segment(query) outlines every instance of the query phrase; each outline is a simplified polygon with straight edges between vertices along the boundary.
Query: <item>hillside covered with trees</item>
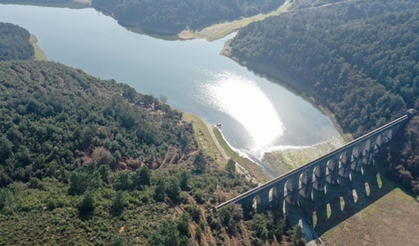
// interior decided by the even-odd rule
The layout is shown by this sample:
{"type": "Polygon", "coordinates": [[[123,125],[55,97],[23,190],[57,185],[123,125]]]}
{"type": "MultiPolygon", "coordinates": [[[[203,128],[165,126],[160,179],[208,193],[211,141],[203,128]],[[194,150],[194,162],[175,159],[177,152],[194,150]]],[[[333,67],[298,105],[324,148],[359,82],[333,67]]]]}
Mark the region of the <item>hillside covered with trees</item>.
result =
{"type": "Polygon", "coordinates": [[[275,1],[273,0],[260,0],[256,1],[242,0],[217,0],[213,1],[197,0],[157,0],[92,0],[92,6],[100,10],[110,13],[122,24],[127,26],[140,28],[146,31],[164,34],[176,34],[187,28],[195,30],[208,26],[214,23],[250,16],[271,11],[282,5],[286,1],[282,0],[275,1]]]}
{"type": "MultiPolygon", "coordinates": [[[[14,60],[0,62],[0,245],[150,245],[154,246],[255,244],[264,245],[266,241],[275,242],[286,240],[291,244],[303,244],[301,227],[291,228],[281,213],[270,211],[258,214],[243,210],[240,206],[229,206],[215,213],[212,207],[256,186],[235,171],[235,163],[231,158],[224,167],[199,149],[192,124],[184,121],[182,113],[167,106],[163,96],[158,99],[150,95],[142,95],[127,85],[95,78],[78,69],[51,62],[14,60]]],[[[12,48],[18,52],[29,43],[29,39],[22,46],[18,43],[12,48]]]]}
{"type": "Polygon", "coordinates": [[[35,56],[35,52],[33,47],[29,41],[30,39],[30,33],[25,29],[13,24],[7,23],[0,23],[0,61],[15,60],[22,60],[33,59],[35,56]]]}
{"type": "MultiPolygon", "coordinates": [[[[316,99],[317,103],[325,106],[332,112],[343,129],[357,137],[388,122],[404,113],[407,108],[419,109],[419,46],[419,2],[410,0],[396,1],[364,1],[360,0],[337,3],[322,7],[311,6],[316,2],[304,1],[297,1],[301,6],[286,14],[251,24],[241,30],[231,43],[231,55],[248,64],[261,64],[266,68],[274,69],[286,74],[305,87],[308,94],[316,99]]],[[[419,195],[418,176],[418,150],[415,143],[419,141],[415,120],[406,130],[403,147],[397,146],[397,154],[393,152],[388,158],[390,172],[419,195]]],[[[334,1],[316,1],[327,3],[334,1]]]]}
{"type": "MultiPolygon", "coordinates": [[[[230,223],[230,216],[223,222],[211,212],[212,205],[251,188],[253,184],[219,167],[215,162],[198,150],[191,124],[183,121],[181,113],[172,109],[152,96],[139,94],[131,87],[111,81],[102,81],[86,74],[82,71],[52,62],[15,61],[0,63],[0,111],[2,116],[0,120],[0,226],[0,245],[45,244],[73,244],[108,245],[110,241],[115,245],[192,245],[194,240],[201,240],[214,234],[220,240],[224,240],[222,228],[230,223]],[[191,234],[191,228],[197,231],[191,234]]],[[[235,221],[241,219],[239,210],[235,221]]]]}

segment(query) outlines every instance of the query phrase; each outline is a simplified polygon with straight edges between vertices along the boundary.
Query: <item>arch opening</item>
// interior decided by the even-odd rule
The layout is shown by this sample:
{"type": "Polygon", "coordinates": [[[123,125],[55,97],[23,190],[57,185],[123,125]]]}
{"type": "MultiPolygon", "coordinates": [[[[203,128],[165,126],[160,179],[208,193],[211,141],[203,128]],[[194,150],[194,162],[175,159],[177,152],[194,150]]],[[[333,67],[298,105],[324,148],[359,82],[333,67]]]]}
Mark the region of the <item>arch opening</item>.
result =
{"type": "Polygon", "coordinates": [[[353,199],[354,203],[357,203],[358,199],[358,195],[356,189],[353,189],[352,191],[353,199]]]}
{"type": "Polygon", "coordinates": [[[257,195],[253,198],[252,203],[252,207],[254,211],[258,211],[258,206],[259,208],[261,203],[261,199],[260,195],[257,195]]]}
{"type": "Polygon", "coordinates": [[[368,182],[365,182],[365,191],[367,196],[369,196],[371,191],[370,192],[370,187],[368,182]]]}
{"type": "Polygon", "coordinates": [[[332,212],[330,203],[329,202],[326,206],[327,218],[328,220],[331,216],[332,212]]]}
{"type": "Polygon", "coordinates": [[[276,187],[272,187],[269,191],[269,200],[268,198],[269,203],[273,203],[278,199],[278,195],[276,187]]]}
{"type": "Polygon", "coordinates": [[[298,189],[302,190],[301,189],[303,188],[303,184],[307,183],[306,182],[305,176],[305,172],[302,172],[299,177],[298,189]]]}
{"type": "Polygon", "coordinates": [[[313,228],[315,228],[317,224],[318,220],[317,217],[317,213],[318,212],[314,211],[312,213],[312,218],[313,228]]]}
{"type": "Polygon", "coordinates": [[[378,188],[382,188],[382,181],[380,173],[377,173],[376,177],[378,186],[378,188]]]}
{"type": "Polygon", "coordinates": [[[343,197],[341,195],[340,198],[340,208],[342,212],[345,208],[345,201],[343,197]]]}
{"type": "Polygon", "coordinates": [[[378,135],[376,141],[376,145],[375,143],[376,146],[374,147],[378,147],[382,145],[382,136],[380,135],[378,135]]]}

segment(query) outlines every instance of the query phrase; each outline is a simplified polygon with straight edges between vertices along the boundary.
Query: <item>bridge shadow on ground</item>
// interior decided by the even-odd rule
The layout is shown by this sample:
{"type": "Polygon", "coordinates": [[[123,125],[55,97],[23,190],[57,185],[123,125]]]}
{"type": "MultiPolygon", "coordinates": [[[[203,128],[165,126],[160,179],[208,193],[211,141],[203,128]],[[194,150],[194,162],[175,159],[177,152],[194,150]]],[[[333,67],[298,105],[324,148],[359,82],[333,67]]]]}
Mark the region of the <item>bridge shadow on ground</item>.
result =
{"type": "Polygon", "coordinates": [[[309,241],[320,237],[330,229],[369,206],[396,188],[394,184],[385,178],[381,178],[382,175],[380,169],[375,165],[364,165],[361,172],[352,171],[348,178],[339,177],[338,184],[334,185],[327,183],[324,191],[319,191],[313,190],[312,199],[299,198],[299,206],[295,206],[285,203],[285,210],[286,216],[292,225],[299,224],[303,226],[305,233],[305,238],[309,241]]]}

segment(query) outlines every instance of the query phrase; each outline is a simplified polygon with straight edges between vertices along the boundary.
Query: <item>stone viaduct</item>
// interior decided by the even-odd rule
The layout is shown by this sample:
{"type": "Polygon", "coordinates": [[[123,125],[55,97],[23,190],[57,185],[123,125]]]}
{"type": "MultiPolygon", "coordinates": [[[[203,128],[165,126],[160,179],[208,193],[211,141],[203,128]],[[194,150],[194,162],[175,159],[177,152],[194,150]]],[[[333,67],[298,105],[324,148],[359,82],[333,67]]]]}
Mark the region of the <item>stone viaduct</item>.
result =
{"type": "Polygon", "coordinates": [[[372,164],[376,151],[384,144],[390,141],[396,132],[405,123],[417,113],[413,110],[409,110],[401,117],[363,136],[328,154],[278,177],[264,184],[246,192],[238,196],[215,207],[216,211],[221,208],[230,204],[241,204],[244,209],[262,209],[268,206],[278,206],[280,209],[285,207],[285,202],[293,206],[299,206],[299,202],[300,198],[311,199],[313,190],[324,191],[327,182],[334,185],[339,184],[340,177],[349,178],[352,172],[361,172],[362,165],[368,165],[372,164]]]}

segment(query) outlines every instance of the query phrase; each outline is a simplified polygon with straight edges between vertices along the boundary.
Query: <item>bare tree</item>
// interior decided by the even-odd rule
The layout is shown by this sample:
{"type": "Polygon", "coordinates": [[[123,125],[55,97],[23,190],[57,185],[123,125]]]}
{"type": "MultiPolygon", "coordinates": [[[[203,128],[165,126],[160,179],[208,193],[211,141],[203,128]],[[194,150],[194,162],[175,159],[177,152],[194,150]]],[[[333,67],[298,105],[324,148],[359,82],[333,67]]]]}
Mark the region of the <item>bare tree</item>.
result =
{"type": "Polygon", "coordinates": [[[161,94],[159,95],[159,99],[162,104],[166,104],[166,103],[168,99],[169,98],[165,95],[161,94]]]}

